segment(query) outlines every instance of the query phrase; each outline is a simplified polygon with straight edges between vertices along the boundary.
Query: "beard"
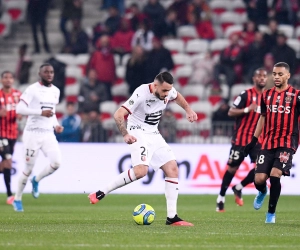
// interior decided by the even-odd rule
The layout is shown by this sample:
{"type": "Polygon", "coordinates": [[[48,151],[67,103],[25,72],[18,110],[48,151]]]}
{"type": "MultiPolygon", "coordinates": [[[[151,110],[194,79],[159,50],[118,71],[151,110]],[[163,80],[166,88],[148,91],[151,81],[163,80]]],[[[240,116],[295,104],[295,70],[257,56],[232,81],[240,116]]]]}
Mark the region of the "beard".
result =
{"type": "Polygon", "coordinates": [[[164,100],[165,98],[164,96],[163,98],[156,92],[154,93],[157,98],[161,100],[164,100]]]}
{"type": "Polygon", "coordinates": [[[52,84],[52,81],[50,82],[44,79],[42,79],[42,81],[43,85],[47,87],[52,84]]]}

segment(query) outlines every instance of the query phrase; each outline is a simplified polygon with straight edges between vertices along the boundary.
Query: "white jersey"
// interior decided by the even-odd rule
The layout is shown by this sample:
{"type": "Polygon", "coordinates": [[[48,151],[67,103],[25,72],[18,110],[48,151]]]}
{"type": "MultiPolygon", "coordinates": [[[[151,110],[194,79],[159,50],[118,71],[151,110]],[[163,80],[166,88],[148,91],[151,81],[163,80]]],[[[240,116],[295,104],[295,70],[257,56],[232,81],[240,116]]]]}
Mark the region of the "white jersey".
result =
{"type": "MultiPolygon", "coordinates": [[[[55,86],[53,84],[49,87],[47,87],[38,82],[36,82],[28,87],[19,99],[23,100],[27,104],[29,108],[34,109],[41,110],[52,110],[55,115],[55,110],[56,106],[59,102],[60,90],[55,86]]],[[[40,115],[29,115],[27,119],[25,130],[32,131],[53,131],[54,123],[52,118],[45,117],[40,115]]]]}
{"type": "Polygon", "coordinates": [[[177,96],[177,92],[173,86],[165,100],[161,100],[155,96],[152,92],[150,84],[143,84],[135,90],[131,97],[121,106],[126,109],[130,114],[128,120],[127,127],[128,131],[136,129],[140,129],[147,133],[152,133],[158,131],[158,124],[162,115],[163,110],[166,108],[168,101],[174,100],[177,96]]]}

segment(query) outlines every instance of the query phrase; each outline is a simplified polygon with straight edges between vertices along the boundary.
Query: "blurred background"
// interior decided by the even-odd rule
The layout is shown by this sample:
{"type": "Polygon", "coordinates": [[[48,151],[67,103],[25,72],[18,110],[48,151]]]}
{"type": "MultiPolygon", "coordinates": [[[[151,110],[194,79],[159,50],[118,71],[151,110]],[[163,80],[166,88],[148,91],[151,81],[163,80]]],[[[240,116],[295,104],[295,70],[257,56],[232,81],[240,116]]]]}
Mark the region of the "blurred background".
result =
{"type": "MultiPolygon", "coordinates": [[[[182,93],[200,118],[197,123],[190,124],[185,118],[185,112],[174,103],[170,103],[161,120],[159,128],[167,142],[186,143],[229,143],[235,121],[226,115],[234,99],[241,91],[252,86],[252,74],[256,68],[265,67],[268,72],[268,88],[273,86],[271,75],[273,65],[277,62],[284,61],[290,65],[292,77],[289,84],[300,89],[300,1],[294,0],[101,0],[0,0],[0,69],[12,71],[15,75],[15,87],[23,91],[31,84],[38,81],[38,67],[45,62],[51,63],[56,71],[54,83],[61,91],[60,103],[57,108],[57,116],[65,128],[64,133],[56,137],[62,142],[123,142],[112,117],[115,111],[132,93],[141,84],[150,83],[159,72],[169,70],[175,78],[175,88],[182,93]]],[[[25,123],[24,119],[19,123],[20,137],[25,123]]]]}

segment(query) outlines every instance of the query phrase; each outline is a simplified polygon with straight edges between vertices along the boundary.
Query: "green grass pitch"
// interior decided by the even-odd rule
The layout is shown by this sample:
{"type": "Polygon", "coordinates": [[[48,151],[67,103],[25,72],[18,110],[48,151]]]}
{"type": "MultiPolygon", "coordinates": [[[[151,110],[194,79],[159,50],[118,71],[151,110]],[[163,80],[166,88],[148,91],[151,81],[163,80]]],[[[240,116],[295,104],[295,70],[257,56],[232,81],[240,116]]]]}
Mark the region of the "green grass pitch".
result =
{"type": "Polygon", "coordinates": [[[252,207],[254,195],[244,196],[245,205],[241,207],[235,206],[233,196],[226,196],[226,213],[215,213],[215,207],[216,195],[179,195],[178,208],[179,216],[190,222],[194,223],[195,227],[173,227],[165,225],[166,212],[164,195],[109,195],[102,201],[95,205],[90,205],[86,194],[71,194],[67,195],[49,194],[42,194],[36,201],[28,194],[24,195],[23,204],[25,212],[21,213],[14,212],[12,206],[5,204],[5,195],[0,193],[0,249],[53,249],[57,250],[64,249],[210,249],[263,249],[300,249],[300,201],[299,196],[281,196],[277,211],[276,224],[265,224],[264,220],[267,209],[267,200],[260,211],[255,211],[252,207]],[[135,224],[132,218],[132,212],[135,206],[141,203],[148,203],[156,210],[156,218],[153,224],[149,226],[140,226],[135,224]]]}

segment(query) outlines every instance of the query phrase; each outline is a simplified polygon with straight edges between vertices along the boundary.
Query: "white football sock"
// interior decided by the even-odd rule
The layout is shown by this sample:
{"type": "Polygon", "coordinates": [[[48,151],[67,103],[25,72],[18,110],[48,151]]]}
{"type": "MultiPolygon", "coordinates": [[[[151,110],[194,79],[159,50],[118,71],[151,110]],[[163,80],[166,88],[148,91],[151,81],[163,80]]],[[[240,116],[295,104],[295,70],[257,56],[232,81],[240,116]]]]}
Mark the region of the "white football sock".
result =
{"type": "Polygon", "coordinates": [[[177,213],[177,208],[178,190],[178,178],[172,178],[166,177],[165,180],[165,194],[167,206],[167,217],[172,218],[174,218],[177,213]]]}
{"type": "Polygon", "coordinates": [[[243,187],[241,183],[240,183],[235,186],[236,190],[240,191],[240,189],[241,191],[243,187]]]}
{"type": "Polygon", "coordinates": [[[35,180],[38,182],[45,177],[50,175],[58,169],[53,168],[50,164],[49,166],[45,167],[36,177],[35,180]]]}
{"type": "Polygon", "coordinates": [[[22,197],[23,191],[27,183],[28,178],[30,175],[34,166],[35,165],[30,164],[26,164],[26,166],[21,175],[18,181],[18,185],[16,194],[15,195],[15,200],[22,200],[22,197]]]}
{"type": "Polygon", "coordinates": [[[133,168],[130,169],[125,171],[116,177],[107,187],[100,191],[104,192],[104,194],[107,194],[114,190],[124,186],[131,183],[137,179],[134,172],[133,168]]]}
{"type": "Polygon", "coordinates": [[[221,202],[225,203],[225,196],[218,195],[217,202],[217,203],[221,202]]]}

